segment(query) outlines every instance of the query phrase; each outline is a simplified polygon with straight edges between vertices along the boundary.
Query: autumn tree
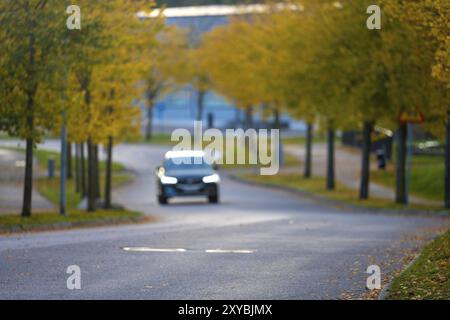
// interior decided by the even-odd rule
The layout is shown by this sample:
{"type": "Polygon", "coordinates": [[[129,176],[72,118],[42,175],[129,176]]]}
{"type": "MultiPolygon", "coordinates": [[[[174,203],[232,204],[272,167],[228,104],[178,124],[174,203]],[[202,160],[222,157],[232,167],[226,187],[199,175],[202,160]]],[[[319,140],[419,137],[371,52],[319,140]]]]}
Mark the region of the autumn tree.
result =
{"type": "MultiPolygon", "coordinates": [[[[77,141],[87,141],[88,160],[87,165],[87,211],[93,211],[96,207],[96,202],[99,195],[98,150],[98,144],[107,144],[108,156],[108,163],[111,164],[113,140],[124,136],[127,128],[136,127],[136,111],[129,109],[133,99],[141,94],[139,83],[144,77],[151,59],[150,50],[154,47],[156,34],[161,28],[161,22],[152,20],[139,20],[136,12],[143,11],[150,12],[153,8],[153,2],[145,0],[138,1],[117,0],[98,3],[87,1],[79,4],[86,13],[83,17],[83,28],[79,31],[72,53],[80,58],[74,64],[71,75],[71,87],[81,93],[83,97],[81,103],[73,106],[69,121],[83,125],[69,126],[70,134],[74,136],[77,141]]],[[[111,168],[109,164],[107,175],[107,203],[110,203],[110,188],[111,168]]]]}
{"type": "Polygon", "coordinates": [[[33,176],[33,149],[35,145],[42,137],[45,131],[52,128],[62,106],[63,79],[65,67],[62,57],[64,52],[64,39],[67,32],[65,25],[65,6],[61,1],[51,0],[46,1],[30,0],[19,0],[15,1],[1,1],[0,6],[0,25],[4,26],[0,31],[0,78],[0,129],[26,140],[26,158],[22,216],[27,217],[31,215],[33,176]]]}
{"type": "Polygon", "coordinates": [[[449,109],[444,97],[448,94],[444,84],[432,77],[437,75],[436,70],[437,52],[441,52],[443,45],[434,34],[429,22],[430,16],[440,21],[445,18],[440,17],[439,10],[435,10],[439,5],[439,1],[416,1],[400,2],[387,0],[383,2],[384,12],[387,17],[383,26],[382,40],[384,47],[390,49],[382,51],[382,59],[388,73],[389,102],[395,112],[391,113],[398,124],[397,137],[396,184],[396,201],[403,204],[407,203],[406,176],[406,150],[408,125],[404,122],[398,122],[399,115],[411,113],[421,113],[427,115],[429,124],[444,123],[445,113],[449,109]],[[433,121],[433,115],[437,120],[433,121]]]}
{"type": "MultiPolygon", "coordinates": [[[[176,87],[176,83],[174,75],[178,73],[177,69],[181,64],[182,69],[186,67],[186,61],[180,61],[179,52],[188,48],[185,35],[179,28],[169,26],[165,26],[157,35],[156,44],[152,47],[148,53],[148,60],[147,72],[143,78],[145,89],[144,93],[147,103],[147,124],[145,134],[146,140],[150,140],[152,136],[153,126],[153,109],[157,100],[176,87]]],[[[162,23],[162,17],[152,19],[160,19],[154,23],[162,23]]]]}

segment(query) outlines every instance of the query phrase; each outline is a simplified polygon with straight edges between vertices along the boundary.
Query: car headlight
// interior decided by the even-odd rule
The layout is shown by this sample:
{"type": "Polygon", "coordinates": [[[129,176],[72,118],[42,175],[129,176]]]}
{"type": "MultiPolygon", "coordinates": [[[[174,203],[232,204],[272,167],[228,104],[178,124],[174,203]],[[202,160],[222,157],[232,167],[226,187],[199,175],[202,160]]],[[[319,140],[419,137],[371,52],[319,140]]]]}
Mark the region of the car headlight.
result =
{"type": "Polygon", "coordinates": [[[218,174],[214,174],[212,175],[211,175],[203,177],[202,181],[205,183],[216,183],[220,182],[220,178],[218,174]]]}
{"type": "Polygon", "coordinates": [[[178,181],[177,178],[163,175],[163,176],[160,177],[160,180],[162,184],[177,184],[178,181]]]}

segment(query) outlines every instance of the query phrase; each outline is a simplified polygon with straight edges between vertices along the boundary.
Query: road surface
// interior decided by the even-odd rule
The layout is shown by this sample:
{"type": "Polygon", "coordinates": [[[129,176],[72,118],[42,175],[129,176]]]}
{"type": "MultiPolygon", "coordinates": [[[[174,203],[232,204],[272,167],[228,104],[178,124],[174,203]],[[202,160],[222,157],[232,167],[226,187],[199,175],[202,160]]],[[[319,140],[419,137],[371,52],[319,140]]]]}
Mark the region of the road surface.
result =
{"type": "MultiPolygon", "coordinates": [[[[223,173],[221,204],[212,206],[201,199],[186,199],[161,208],[156,202],[153,172],[167,148],[143,145],[122,145],[115,148],[115,160],[123,163],[137,175],[134,182],[114,192],[114,199],[130,209],[142,211],[160,218],[158,223],[27,234],[0,237],[0,299],[322,299],[337,299],[347,297],[360,297],[366,293],[366,268],[374,263],[381,267],[383,282],[407,252],[422,244],[421,238],[430,239],[436,229],[449,223],[448,218],[390,215],[346,212],[330,208],[288,192],[253,186],[232,181],[223,173]],[[72,264],[81,268],[81,290],[68,290],[66,284],[68,276],[66,270],[72,264]],[[171,252],[155,252],[154,249],[171,249],[171,252]]],[[[54,149],[58,147],[57,142],[49,142],[44,147],[54,149]]]]}

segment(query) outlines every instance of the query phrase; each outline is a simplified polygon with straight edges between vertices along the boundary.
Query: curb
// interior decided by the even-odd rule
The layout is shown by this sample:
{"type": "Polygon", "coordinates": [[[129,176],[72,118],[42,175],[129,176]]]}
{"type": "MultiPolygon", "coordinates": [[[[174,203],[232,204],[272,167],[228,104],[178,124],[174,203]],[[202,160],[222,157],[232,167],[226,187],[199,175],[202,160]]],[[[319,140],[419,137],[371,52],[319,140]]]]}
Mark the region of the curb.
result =
{"type": "Polygon", "coordinates": [[[138,217],[110,218],[106,218],[93,220],[70,222],[61,222],[49,224],[21,225],[13,225],[8,227],[0,226],[0,235],[30,232],[57,231],[69,229],[84,228],[89,228],[127,224],[131,224],[142,223],[152,220],[149,216],[142,215],[138,217]]]}
{"type": "Polygon", "coordinates": [[[363,206],[359,206],[343,202],[344,201],[335,200],[306,191],[292,187],[277,185],[278,184],[256,182],[237,176],[236,173],[231,173],[227,176],[232,180],[254,186],[281,190],[294,193],[322,205],[337,209],[342,209],[349,210],[353,212],[363,213],[378,214],[412,215],[416,216],[420,215],[429,217],[431,216],[447,218],[450,218],[450,214],[448,212],[440,210],[436,211],[413,209],[386,209],[372,208],[363,206]]]}

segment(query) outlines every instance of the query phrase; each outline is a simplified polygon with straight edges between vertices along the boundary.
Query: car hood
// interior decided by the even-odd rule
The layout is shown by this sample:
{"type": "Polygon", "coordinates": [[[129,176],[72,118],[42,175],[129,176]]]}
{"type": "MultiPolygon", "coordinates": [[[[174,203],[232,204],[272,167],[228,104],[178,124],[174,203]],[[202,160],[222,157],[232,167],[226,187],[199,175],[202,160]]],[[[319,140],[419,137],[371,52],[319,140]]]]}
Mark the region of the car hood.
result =
{"type": "Polygon", "coordinates": [[[208,176],[213,174],[216,172],[213,170],[208,170],[202,169],[200,170],[194,169],[190,170],[170,170],[165,172],[165,175],[172,177],[180,178],[193,177],[194,177],[198,178],[208,176]]]}

